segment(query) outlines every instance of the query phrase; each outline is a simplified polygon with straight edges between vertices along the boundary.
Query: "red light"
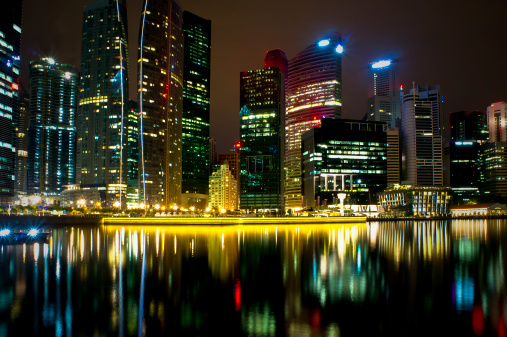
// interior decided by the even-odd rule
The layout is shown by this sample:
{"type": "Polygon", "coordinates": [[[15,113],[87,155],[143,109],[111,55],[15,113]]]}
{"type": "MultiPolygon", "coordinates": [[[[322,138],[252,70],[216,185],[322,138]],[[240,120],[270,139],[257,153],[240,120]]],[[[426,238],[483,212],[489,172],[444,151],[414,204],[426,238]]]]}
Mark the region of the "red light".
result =
{"type": "Polygon", "coordinates": [[[236,148],[241,148],[241,142],[237,142],[235,145],[236,148]]]}
{"type": "Polygon", "coordinates": [[[400,85],[400,90],[403,90],[403,85],[400,85]]]}
{"type": "Polygon", "coordinates": [[[12,83],[12,89],[16,90],[20,89],[19,88],[18,84],[14,83],[12,83]]]}
{"type": "Polygon", "coordinates": [[[235,310],[238,311],[241,309],[241,287],[240,280],[238,279],[235,284],[234,287],[234,294],[235,306],[235,310]]]}

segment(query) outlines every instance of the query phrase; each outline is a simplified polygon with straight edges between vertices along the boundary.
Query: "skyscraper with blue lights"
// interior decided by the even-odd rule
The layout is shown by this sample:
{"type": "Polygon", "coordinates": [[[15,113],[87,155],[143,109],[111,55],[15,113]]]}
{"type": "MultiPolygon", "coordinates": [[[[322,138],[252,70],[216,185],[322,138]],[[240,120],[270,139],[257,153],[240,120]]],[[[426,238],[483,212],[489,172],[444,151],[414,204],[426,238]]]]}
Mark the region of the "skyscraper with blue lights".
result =
{"type": "Polygon", "coordinates": [[[309,46],[289,61],[288,66],[288,75],[286,95],[285,130],[286,134],[285,141],[285,208],[297,208],[302,206],[301,190],[302,186],[301,155],[301,135],[305,132],[314,127],[320,126],[321,120],[325,118],[342,118],[342,71],[341,63],[344,50],[341,34],[335,33],[325,37],[309,46]]]}
{"type": "Polygon", "coordinates": [[[189,193],[208,194],[209,174],[209,138],[210,116],[210,69],[211,47],[211,21],[202,18],[190,12],[184,11],[183,16],[184,49],[183,90],[182,142],[182,193],[189,193]]]}
{"type": "Polygon", "coordinates": [[[61,194],[63,186],[74,184],[76,180],[76,122],[78,91],[78,72],[74,66],[56,63],[51,57],[30,62],[30,81],[31,85],[30,104],[30,124],[28,134],[28,193],[50,196],[61,194]]]}
{"type": "Polygon", "coordinates": [[[18,115],[19,97],[19,72],[20,56],[21,34],[22,8],[22,0],[3,2],[0,6],[0,128],[2,131],[0,133],[0,202],[5,201],[11,201],[14,194],[15,166],[15,145],[14,124],[18,115]]]}

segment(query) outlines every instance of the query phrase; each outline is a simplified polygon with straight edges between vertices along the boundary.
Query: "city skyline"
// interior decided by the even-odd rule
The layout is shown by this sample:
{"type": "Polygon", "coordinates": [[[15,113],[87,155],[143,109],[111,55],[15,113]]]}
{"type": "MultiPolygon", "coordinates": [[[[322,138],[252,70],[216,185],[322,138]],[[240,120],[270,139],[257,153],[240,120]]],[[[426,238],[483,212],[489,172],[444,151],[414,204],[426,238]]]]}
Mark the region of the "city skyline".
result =
{"type": "MultiPolygon", "coordinates": [[[[306,46],[331,31],[341,31],[344,37],[343,78],[344,118],[361,118],[367,110],[368,63],[381,58],[398,59],[400,83],[407,85],[414,81],[421,84],[439,83],[446,94],[444,112],[464,110],[485,110],[489,104],[506,99],[507,85],[502,83],[507,71],[503,66],[502,53],[484,53],[496,41],[504,41],[507,37],[507,31],[501,27],[501,15],[507,8],[507,3],[489,3],[476,6],[465,3],[459,8],[450,3],[438,3],[438,7],[427,4],[412,3],[386,6],[382,4],[366,2],[358,5],[346,5],[324,1],[313,7],[301,7],[297,1],[289,8],[280,3],[271,4],[269,13],[262,9],[269,3],[241,4],[210,3],[197,1],[179,1],[182,8],[212,21],[211,110],[211,136],[217,139],[218,152],[226,152],[239,137],[238,84],[237,73],[245,69],[256,69],[262,67],[260,61],[267,50],[279,48],[285,51],[289,59],[306,46]],[[381,26],[370,23],[379,15],[383,16],[382,22],[392,22],[381,26]],[[293,18],[305,14],[305,22],[293,18]],[[226,132],[221,132],[223,124],[230,126],[226,132]],[[420,14],[407,16],[408,12],[420,14]]],[[[41,56],[52,56],[59,62],[79,66],[81,19],[83,7],[92,1],[65,2],[56,0],[52,6],[28,0],[24,4],[21,71],[22,84],[27,87],[28,62],[41,56]]],[[[129,44],[137,45],[137,25],[141,11],[141,0],[128,0],[129,44]]],[[[135,85],[131,82],[129,98],[135,99],[135,85]]],[[[130,67],[131,77],[135,75],[135,67],[130,67]]],[[[136,57],[136,53],[130,52],[130,61],[136,57]]]]}

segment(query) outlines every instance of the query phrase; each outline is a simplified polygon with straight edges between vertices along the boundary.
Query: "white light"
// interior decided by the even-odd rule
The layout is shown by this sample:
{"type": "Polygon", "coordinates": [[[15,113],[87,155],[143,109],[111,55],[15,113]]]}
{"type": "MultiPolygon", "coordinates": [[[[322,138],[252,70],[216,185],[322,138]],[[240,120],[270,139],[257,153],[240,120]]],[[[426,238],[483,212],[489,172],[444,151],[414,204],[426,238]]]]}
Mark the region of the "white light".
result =
{"type": "Polygon", "coordinates": [[[48,58],[48,62],[49,64],[54,65],[55,64],[55,60],[52,58],[48,58]]]}
{"type": "Polygon", "coordinates": [[[9,235],[10,234],[10,230],[8,229],[4,229],[0,230],[0,237],[5,237],[9,235]]]}
{"type": "Polygon", "coordinates": [[[318,46],[322,47],[326,46],[330,44],[330,41],[328,40],[322,40],[318,42],[318,46]]]}
{"type": "Polygon", "coordinates": [[[373,63],[371,67],[374,69],[382,68],[387,67],[391,65],[391,60],[383,60],[373,63]]]}
{"type": "Polygon", "coordinates": [[[342,54],[344,50],[344,48],[340,43],[336,48],[336,52],[340,54],[342,54]]]}
{"type": "Polygon", "coordinates": [[[30,229],[28,233],[29,236],[33,237],[37,236],[39,231],[36,229],[30,229]]]}
{"type": "Polygon", "coordinates": [[[65,78],[65,79],[69,80],[71,77],[71,73],[70,72],[66,72],[64,76],[65,78]]]}

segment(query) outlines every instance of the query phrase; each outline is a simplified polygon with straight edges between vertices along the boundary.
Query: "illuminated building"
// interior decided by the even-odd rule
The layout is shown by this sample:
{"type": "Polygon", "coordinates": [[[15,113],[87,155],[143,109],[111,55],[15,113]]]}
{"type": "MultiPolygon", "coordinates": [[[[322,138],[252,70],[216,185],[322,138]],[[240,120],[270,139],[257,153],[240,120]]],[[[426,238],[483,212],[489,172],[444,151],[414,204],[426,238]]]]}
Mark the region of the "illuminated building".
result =
{"type": "Polygon", "coordinates": [[[29,101],[30,99],[27,93],[23,92],[19,97],[19,113],[16,119],[15,128],[15,139],[16,155],[15,168],[16,172],[15,189],[15,194],[19,196],[27,193],[27,178],[28,156],[28,137],[29,115],[29,101]]]}
{"type": "Polygon", "coordinates": [[[209,140],[209,174],[210,176],[213,171],[213,165],[217,164],[218,162],[216,148],[216,141],[215,139],[210,137],[209,140]]]}
{"type": "Polygon", "coordinates": [[[184,10],[183,15],[184,49],[183,92],[182,144],[182,193],[187,193],[208,194],[209,166],[209,134],[210,112],[210,67],[211,45],[211,21],[202,18],[184,10]]]}
{"type": "Polygon", "coordinates": [[[401,170],[401,156],[400,137],[399,128],[389,128],[387,131],[387,184],[390,185],[400,184],[401,170]]]}
{"type": "Polygon", "coordinates": [[[462,111],[458,112],[452,112],[450,115],[451,136],[450,147],[450,184],[455,196],[461,199],[469,199],[479,194],[481,180],[480,163],[480,145],[487,142],[489,134],[487,128],[485,112],[479,111],[462,111]]]}
{"type": "Polygon", "coordinates": [[[489,132],[489,142],[503,142],[507,141],[506,127],[507,117],[507,103],[502,101],[494,103],[487,107],[487,125],[489,132]]]}
{"type": "Polygon", "coordinates": [[[396,75],[396,63],[391,60],[380,60],[369,65],[369,79],[368,102],[367,120],[372,121],[379,121],[386,122],[391,127],[396,127],[396,120],[400,118],[400,112],[399,81],[396,75]]]}
{"type": "Polygon", "coordinates": [[[236,148],[227,153],[219,154],[218,155],[218,159],[217,163],[220,165],[224,164],[227,161],[229,168],[235,179],[239,182],[239,175],[240,157],[239,148],[236,152],[236,148]]]}
{"type": "Polygon", "coordinates": [[[480,149],[481,180],[481,194],[487,194],[495,196],[507,197],[507,172],[507,142],[503,141],[497,141],[491,142],[482,145],[480,149]]]}
{"type": "Polygon", "coordinates": [[[453,216],[472,216],[485,215],[483,216],[492,215],[497,215],[502,214],[502,215],[507,213],[507,209],[504,205],[497,203],[488,203],[484,204],[459,205],[450,206],[450,211],[453,216]]]}
{"type": "Polygon", "coordinates": [[[15,169],[15,150],[14,124],[18,115],[19,85],[19,76],[21,33],[22,9],[22,0],[3,2],[0,6],[0,100],[0,137],[0,180],[0,202],[11,201],[14,195],[15,169]]]}
{"type": "Polygon", "coordinates": [[[124,0],[96,0],[85,7],[83,15],[78,123],[77,160],[78,181],[82,184],[108,184],[108,202],[113,203],[119,200],[123,206],[127,179],[127,133],[128,69],[128,49],[127,16],[126,4],[124,0]]]}
{"type": "Polygon", "coordinates": [[[152,1],[144,0],[141,16],[138,56],[138,103],[141,116],[140,125],[141,130],[139,178],[140,202],[147,206],[160,205],[172,206],[180,203],[181,187],[182,110],[183,84],[183,35],[181,27],[182,13],[178,3],[170,0],[162,0],[152,1]]]}
{"type": "Polygon", "coordinates": [[[78,91],[78,71],[74,66],[56,63],[53,58],[44,58],[30,62],[30,124],[28,132],[28,168],[27,177],[29,194],[56,195],[61,193],[64,185],[74,184],[76,180],[76,122],[78,91]]]}
{"type": "Polygon", "coordinates": [[[258,70],[245,71],[240,74],[240,137],[241,141],[240,154],[240,209],[258,210],[263,209],[284,209],[284,203],[283,183],[284,179],[283,165],[284,157],[284,78],[282,70],[277,67],[271,67],[258,70]]]}
{"type": "Polygon", "coordinates": [[[288,62],[288,75],[286,92],[285,131],[285,208],[299,208],[302,202],[301,191],[301,135],[310,129],[320,125],[322,118],[341,118],[342,112],[342,89],[341,58],[344,50],[340,33],[334,33],[310,45],[288,62]]]}
{"type": "Polygon", "coordinates": [[[127,206],[133,207],[139,205],[139,146],[139,117],[138,113],[137,102],[130,100],[127,103],[127,132],[128,136],[127,143],[127,192],[126,196],[127,200],[127,206]]]}
{"type": "Polygon", "coordinates": [[[238,208],[237,182],[229,169],[227,161],[226,161],[209,177],[209,201],[208,206],[211,208],[215,208],[219,210],[233,210],[238,208]]]}
{"type": "Polygon", "coordinates": [[[302,135],[303,206],[308,207],[332,204],[336,203],[338,193],[346,193],[354,204],[373,204],[377,193],[384,190],[387,185],[387,123],[350,120],[323,119],[320,127],[313,128],[302,135]]]}
{"type": "Polygon", "coordinates": [[[440,186],[444,185],[444,138],[445,126],[441,105],[441,97],[439,91],[439,86],[423,87],[415,87],[408,93],[403,95],[402,110],[402,122],[401,135],[403,147],[402,176],[402,183],[407,185],[430,186],[440,186]]]}
{"type": "Polygon", "coordinates": [[[382,213],[380,216],[441,216],[450,214],[449,205],[451,194],[451,189],[447,187],[399,185],[395,185],[387,188],[385,191],[378,194],[378,203],[382,213]]]}

